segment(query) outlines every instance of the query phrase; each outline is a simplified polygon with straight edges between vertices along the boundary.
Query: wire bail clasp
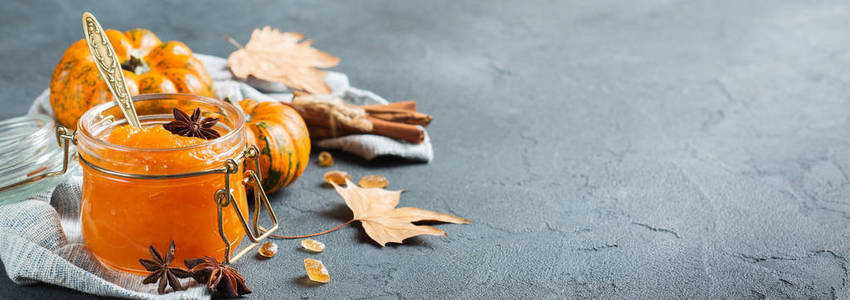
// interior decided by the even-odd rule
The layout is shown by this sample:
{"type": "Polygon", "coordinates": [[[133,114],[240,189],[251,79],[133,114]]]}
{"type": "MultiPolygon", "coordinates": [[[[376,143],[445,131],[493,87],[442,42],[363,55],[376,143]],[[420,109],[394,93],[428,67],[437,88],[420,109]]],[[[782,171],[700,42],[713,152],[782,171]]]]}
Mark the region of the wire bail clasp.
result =
{"type": "Polygon", "coordinates": [[[230,264],[235,262],[257,246],[259,243],[267,238],[280,227],[276,215],[271,207],[270,202],[262,186],[260,168],[259,151],[256,146],[250,145],[243,153],[245,160],[254,159],[255,170],[245,170],[244,177],[241,183],[247,188],[253,189],[254,195],[254,210],[252,214],[252,221],[250,224],[242,214],[242,210],[236,202],[230,184],[230,174],[236,174],[239,170],[239,165],[235,160],[231,159],[226,160],[224,164],[224,188],[218,190],[215,194],[215,201],[217,205],[218,225],[219,233],[225,245],[225,249],[224,264],[230,264]],[[223,216],[222,211],[224,207],[232,206],[244,229],[251,244],[240,250],[236,254],[232,255],[230,241],[226,235],[223,226],[223,216]],[[261,234],[258,221],[260,206],[261,202],[267,211],[272,223],[272,227],[261,234]]]}

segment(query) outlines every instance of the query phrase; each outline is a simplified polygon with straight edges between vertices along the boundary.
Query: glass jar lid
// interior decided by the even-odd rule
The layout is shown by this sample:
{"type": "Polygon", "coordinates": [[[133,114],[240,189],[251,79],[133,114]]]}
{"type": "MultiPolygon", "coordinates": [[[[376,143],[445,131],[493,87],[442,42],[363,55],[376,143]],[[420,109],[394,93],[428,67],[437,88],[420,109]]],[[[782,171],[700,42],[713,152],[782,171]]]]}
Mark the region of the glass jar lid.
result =
{"type": "MultiPolygon", "coordinates": [[[[60,145],[56,132],[55,122],[49,117],[45,115],[28,115],[0,121],[0,204],[15,202],[23,200],[30,195],[42,191],[48,190],[63,181],[70,172],[75,169],[77,164],[69,164],[69,171],[61,174],[64,164],[64,149],[60,145]],[[48,177],[44,175],[54,173],[48,177]]],[[[71,154],[69,158],[75,157],[71,154]]]]}

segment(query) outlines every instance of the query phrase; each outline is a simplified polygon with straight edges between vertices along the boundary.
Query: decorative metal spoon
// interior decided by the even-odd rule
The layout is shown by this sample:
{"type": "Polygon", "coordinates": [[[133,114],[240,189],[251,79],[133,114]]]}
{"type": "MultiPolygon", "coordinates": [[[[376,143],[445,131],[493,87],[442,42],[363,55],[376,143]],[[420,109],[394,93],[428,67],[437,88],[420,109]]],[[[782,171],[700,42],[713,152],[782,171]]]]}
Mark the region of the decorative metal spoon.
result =
{"type": "Polygon", "coordinates": [[[87,43],[94,61],[101,75],[106,82],[109,89],[113,95],[113,98],[121,109],[128,123],[134,127],[141,127],[137,114],[124,78],[120,62],[111,44],[101,26],[92,14],[88,12],[84,12],[82,19],[82,23],[87,43]]]}

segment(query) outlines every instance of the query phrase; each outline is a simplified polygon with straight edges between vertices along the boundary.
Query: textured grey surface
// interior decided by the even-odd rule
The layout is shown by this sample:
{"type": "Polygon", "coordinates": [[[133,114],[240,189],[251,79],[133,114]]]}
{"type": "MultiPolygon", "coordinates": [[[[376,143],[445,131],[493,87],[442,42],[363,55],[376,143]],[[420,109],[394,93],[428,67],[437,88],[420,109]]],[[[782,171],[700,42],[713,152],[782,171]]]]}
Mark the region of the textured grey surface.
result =
{"type": "MultiPolygon", "coordinates": [[[[282,241],[280,255],[269,261],[247,260],[239,265],[255,292],[250,298],[565,298],[848,298],[850,191],[850,105],[850,5],[842,1],[641,1],[633,7],[620,0],[542,2],[436,2],[392,1],[321,3],[304,2],[117,3],[21,1],[2,4],[0,22],[0,119],[24,113],[28,103],[45,87],[64,47],[81,37],[79,20],[82,9],[91,9],[108,28],[147,27],[166,39],[183,40],[195,51],[225,56],[234,49],[220,37],[224,32],[244,42],[253,28],[267,24],[308,34],[317,46],[343,58],[337,70],[349,74],[353,85],[369,89],[392,100],[418,99],[422,110],[436,116],[431,128],[436,160],[427,165],[383,161],[371,163],[337,154],[338,166],[358,176],[375,173],[388,175],[392,188],[406,189],[402,204],[457,214],[475,220],[473,225],[440,225],[450,236],[410,239],[406,245],[378,248],[355,226],[321,237],[330,250],[317,256],[298,251],[296,241],[282,241]],[[332,282],[318,287],[303,284],[302,258],[321,258],[331,271],[332,282]]],[[[322,169],[312,166],[294,186],[275,196],[275,208],[284,220],[283,231],[295,234],[323,230],[351,217],[334,192],[319,186],[322,169]]],[[[0,297],[82,297],[86,296],[50,286],[16,286],[4,277],[0,281],[0,297]]]]}

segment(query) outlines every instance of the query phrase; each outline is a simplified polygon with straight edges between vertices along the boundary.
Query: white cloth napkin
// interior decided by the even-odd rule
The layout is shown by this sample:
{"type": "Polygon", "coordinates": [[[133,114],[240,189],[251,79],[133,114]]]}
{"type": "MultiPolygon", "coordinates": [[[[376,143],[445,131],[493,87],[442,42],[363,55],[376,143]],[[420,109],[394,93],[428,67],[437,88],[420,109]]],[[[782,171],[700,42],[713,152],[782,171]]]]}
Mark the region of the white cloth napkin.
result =
{"type": "MultiPolygon", "coordinates": [[[[433,151],[429,136],[426,130],[424,142],[420,144],[413,144],[377,135],[362,134],[346,136],[318,141],[313,145],[320,148],[335,149],[355,154],[369,160],[382,156],[393,156],[413,161],[430,162],[433,158],[433,151]]],[[[226,66],[226,59],[214,56],[195,53],[195,56],[204,63],[214,81],[213,86],[217,97],[221,99],[228,97],[235,99],[251,98],[260,101],[280,101],[289,102],[292,97],[291,91],[282,84],[254,79],[244,81],[236,80],[226,66]]],[[[372,92],[351,87],[346,74],[335,72],[328,72],[325,80],[332,91],[331,97],[339,97],[347,102],[360,105],[367,104],[385,104],[389,102],[372,92]]],[[[39,113],[54,116],[49,101],[49,90],[45,89],[35,100],[29,110],[30,115],[39,113]]]]}

